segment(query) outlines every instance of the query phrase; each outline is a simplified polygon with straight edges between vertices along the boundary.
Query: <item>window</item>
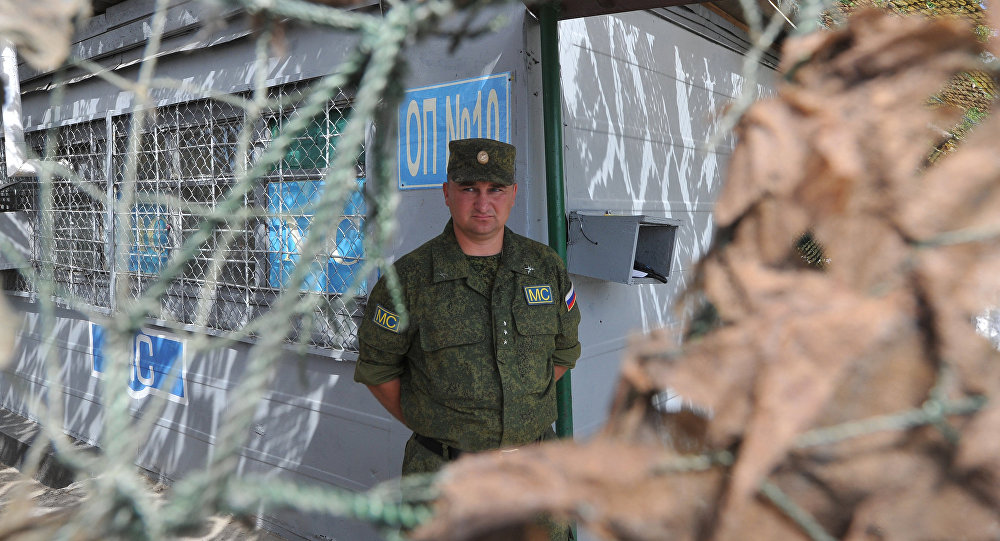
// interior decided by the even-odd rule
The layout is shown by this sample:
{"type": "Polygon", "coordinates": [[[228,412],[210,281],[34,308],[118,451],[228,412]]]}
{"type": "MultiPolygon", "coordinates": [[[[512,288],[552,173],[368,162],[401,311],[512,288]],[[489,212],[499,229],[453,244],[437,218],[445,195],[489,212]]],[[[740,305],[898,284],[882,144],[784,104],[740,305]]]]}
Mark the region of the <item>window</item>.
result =
{"type": "Polygon", "coordinates": [[[35,257],[37,261],[47,261],[53,264],[54,278],[59,296],[70,294],[95,306],[110,308],[110,271],[108,263],[109,250],[107,244],[107,209],[101,200],[94,197],[87,189],[96,194],[106,194],[106,165],[107,153],[105,121],[93,121],[50,129],[56,133],[39,131],[28,134],[25,140],[37,155],[49,157],[64,169],[51,178],[51,202],[39,202],[39,208],[48,210],[38,217],[49,219],[50,228],[36,227],[35,257]]]}
{"type": "MultiPolygon", "coordinates": [[[[339,95],[261,179],[238,197],[236,208],[228,207],[205,240],[181,263],[179,253],[202,231],[206,216],[219,210],[238,182],[239,171],[268,148],[294,116],[307,86],[288,85],[271,89],[270,96],[282,105],[264,113],[251,124],[246,157],[238,152],[242,128],[248,122],[241,107],[213,100],[197,100],[159,108],[145,113],[134,154],[129,149],[134,113],[111,116],[110,131],[103,120],[57,128],[49,156],[72,172],[52,180],[52,203],[39,219],[51,220],[51,254],[34,253],[35,262],[50,261],[56,268],[56,281],[82,303],[108,308],[120,301],[112,281],[125,282],[133,299],[149,289],[170,265],[180,265],[179,272],[170,280],[156,310],[148,315],[167,324],[176,323],[226,331],[242,329],[270,308],[298,264],[311,265],[301,291],[312,298],[313,312],[299,316],[290,339],[321,348],[356,351],[356,309],[347,301],[367,293],[367,282],[357,275],[364,259],[363,236],[366,207],[363,193],[365,178],[363,148],[355,159],[356,185],[343,194],[329,233],[314,260],[302,261],[302,243],[317,215],[317,205],[326,188],[325,177],[338,152],[337,144],[351,112],[349,96],[339,95]],[[103,201],[109,196],[115,201],[131,200],[129,208],[114,214],[103,201]]],[[[39,155],[45,156],[46,131],[30,133],[29,142],[39,155]]]]}
{"type": "MultiPolygon", "coordinates": [[[[267,178],[265,198],[267,207],[267,285],[272,288],[284,287],[299,262],[305,240],[315,216],[315,209],[325,188],[324,178],[336,155],[338,138],[346,126],[349,108],[347,102],[335,102],[320,119],[295,140],[267,178]]],[[[367,284],[362,280],[356,285],[355,269],[360,269],[363,258],[363,233],[366,208],[363,195],[364,181],[364,152],[355,159],[357,189],[345,196],[340,216],[314,261],[301,289],[325,293],[365,295],[367,284]]],[[[264,150],[281,132],[289,116],[286,111],[266,118],[266,128],[258,146],[264,150]]]]}

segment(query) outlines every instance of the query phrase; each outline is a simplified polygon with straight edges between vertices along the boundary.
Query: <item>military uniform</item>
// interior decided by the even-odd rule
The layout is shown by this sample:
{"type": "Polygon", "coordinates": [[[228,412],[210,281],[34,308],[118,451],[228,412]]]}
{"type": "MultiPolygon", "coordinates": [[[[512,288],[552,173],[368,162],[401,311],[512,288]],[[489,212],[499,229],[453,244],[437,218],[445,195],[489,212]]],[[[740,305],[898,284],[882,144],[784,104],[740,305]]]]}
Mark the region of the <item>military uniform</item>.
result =
{"type": "MultiPolygon", "coordinates": [[[[494,281],[473,269],[480,264],[462,252],[449,221],[442,234],[395,262],[409,321],[405,328],[398,324],[400,309],[393,305],[384,277],[373,287],[359,332],[360,352],[354,379],[370,386],[401,378],[401,404],[407,424],[415,433],[438,441],[449,449],[476,451],[523,445],[544,438],[557,417],[553,365],[573,367],[580,353],[577,329],[580,317],[573,288],[561,259],[548,247],[505,229],[494,281]]],[[[436,470],[445,460],[410,438],[404,457],[403,474],[436,470]]]]}

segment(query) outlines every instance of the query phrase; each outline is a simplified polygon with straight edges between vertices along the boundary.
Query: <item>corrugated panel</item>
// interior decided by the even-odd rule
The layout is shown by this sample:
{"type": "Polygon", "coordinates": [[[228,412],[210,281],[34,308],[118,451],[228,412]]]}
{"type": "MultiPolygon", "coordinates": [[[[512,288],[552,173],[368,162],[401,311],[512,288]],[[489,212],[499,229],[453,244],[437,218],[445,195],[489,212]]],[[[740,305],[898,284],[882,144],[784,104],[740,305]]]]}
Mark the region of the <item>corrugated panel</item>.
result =
{"type": "MultiPolygon", "coordinates": [[[[741,42],[747,39],[736,29],[726,30],[699,6],[680,8],[631,13],[560,22],[560,53],[564,100],[566,207],[571,211],[654,216],[681,220],[669,284],[631,286],[573,276],[582,312],[583,355],[573,376],[575,385],[586,390],[586,397],[573,404],[578,435],[592,432],[613,392],[614,374],[629,334],[654,329],[680,329],[680,319],[672,307],[688,284],[692,264],[705,252],[713,235],[712,210],[734,142],[731,135],[720,140],[718,146],[709,146],[727,107],[743,90],[741,42]]],[[[752,90],[766,93],[773,76],[765,74],[752,90]]]]}
{"type": "MultiPolygon", "coordinates": [[[[703,5],[691,4],[671,8],[651,10],[650,12],[690,32],[701,36],[706,39],[741,55],[747,54],[753,46],[744,29],[738,27],[739,21],[732,21],[711,11],[703,5]]],[[[776,68],[779,62],[777,51],[773,48],[764,52],[760,62],[771,68],[776,68]]]]}
{"type": "MultiPolygon", "coordinates": [[[[627,12],[697,3],[702,0],[561,0],[559,4],[559,19],[568,19],[604,15],[627,12]]],[[[529,0],[524,3],[534,11],[540,6],[548,2],[548,0],[529,0]]]]}
{"type": "Polygon", "coordinates": [[[91,1],[93,13],[95,15],[103,13],[110,7],[116,4],[121,3],[126,0],[93,0],[91,1]]]}

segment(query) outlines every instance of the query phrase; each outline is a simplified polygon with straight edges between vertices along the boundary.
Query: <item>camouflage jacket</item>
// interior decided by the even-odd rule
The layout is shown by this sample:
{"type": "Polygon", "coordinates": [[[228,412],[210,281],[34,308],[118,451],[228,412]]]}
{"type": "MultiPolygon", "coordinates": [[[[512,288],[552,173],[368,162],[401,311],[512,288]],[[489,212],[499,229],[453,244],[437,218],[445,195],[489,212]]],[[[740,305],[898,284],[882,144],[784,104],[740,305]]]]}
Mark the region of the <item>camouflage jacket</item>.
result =
{"type": "Polygon", "coordinates": [[[398,325],[399,308],[393,305],[384,277],[373,287],[359,331],[360,351],[354,380],[373,386],[401,377],[401,406],[409,429],[463,450],[475,451],[521,444],[535,440],[557,418],[553,365],[573,367],[581,352],[577,334],[581,310],[575,306],[575,293],[562,260],[548,247],[505,229],[503,247],[491,296],[487,284],[470,273],[467,258],[458,245],[450,220],[443,233],[395,262],[409,319],[406,329],[398,325]]]}

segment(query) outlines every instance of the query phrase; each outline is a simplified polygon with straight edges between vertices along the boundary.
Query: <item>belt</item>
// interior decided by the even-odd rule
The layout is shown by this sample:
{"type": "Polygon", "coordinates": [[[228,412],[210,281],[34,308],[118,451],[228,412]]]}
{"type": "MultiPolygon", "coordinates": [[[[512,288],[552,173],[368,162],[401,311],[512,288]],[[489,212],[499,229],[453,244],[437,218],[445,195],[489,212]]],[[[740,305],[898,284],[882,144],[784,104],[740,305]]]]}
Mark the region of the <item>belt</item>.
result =
{"type": "Polygon", "coordinates": [[[433,438],[427,437],[417,433],[414,433],[415,440],[428,450],[446,460],[455,460],[465,451],[449,446],[447,446],[438,440],[433,438]]]}
{"type": "MultiPolygon", "coordinates": [[[[414,439],[426,449],[448,461],[455,460],[460,456],[467,452],[457,448],[449,446],[436,439],[414,433],[414,439]]],[[[544,435],[536,439],[533,443],[537,443],[543,441],[544,435]]],[[[518,449],[510,449],[508,450],[501,450],[501,452],[512,452],[518,449]]]]}

